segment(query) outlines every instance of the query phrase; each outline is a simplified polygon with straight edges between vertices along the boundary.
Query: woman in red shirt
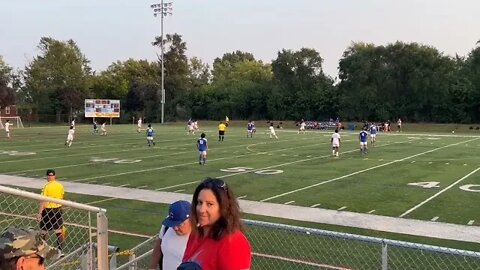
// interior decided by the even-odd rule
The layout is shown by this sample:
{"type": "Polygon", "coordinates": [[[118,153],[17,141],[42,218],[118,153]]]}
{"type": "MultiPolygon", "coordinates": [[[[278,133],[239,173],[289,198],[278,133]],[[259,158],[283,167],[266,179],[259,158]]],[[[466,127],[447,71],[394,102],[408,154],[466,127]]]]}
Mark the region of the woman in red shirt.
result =
{"type": "Polygon", "coordinates": [[[197,225],[190,235],[184,255],[183,262],[194,262],[200,266],[202,270],[249,270],[251,265],[251,250],[250,243],[242,232],[243,227],[240,218],[240,209],[237,201],[232,191],[223,180],[207,178],[197,187],[193,195],[192,206],[192,223],[197,225]]]}

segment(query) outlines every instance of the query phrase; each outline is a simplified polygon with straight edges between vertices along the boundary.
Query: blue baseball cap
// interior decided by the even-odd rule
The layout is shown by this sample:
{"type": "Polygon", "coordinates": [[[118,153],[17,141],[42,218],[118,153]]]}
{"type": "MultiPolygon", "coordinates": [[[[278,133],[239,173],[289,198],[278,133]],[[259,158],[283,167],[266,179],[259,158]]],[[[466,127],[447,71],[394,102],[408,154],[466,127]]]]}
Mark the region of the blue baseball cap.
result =
{"type": "Polygon", "coordinates": [[[171,204],[169,208],[169,213],[162,223],[164,226],[171,227],[175,227],[180,225],[181,224],[190,217],[191,209],[191,203],[187,201],[181,200],[180,200],[171,204]]]}

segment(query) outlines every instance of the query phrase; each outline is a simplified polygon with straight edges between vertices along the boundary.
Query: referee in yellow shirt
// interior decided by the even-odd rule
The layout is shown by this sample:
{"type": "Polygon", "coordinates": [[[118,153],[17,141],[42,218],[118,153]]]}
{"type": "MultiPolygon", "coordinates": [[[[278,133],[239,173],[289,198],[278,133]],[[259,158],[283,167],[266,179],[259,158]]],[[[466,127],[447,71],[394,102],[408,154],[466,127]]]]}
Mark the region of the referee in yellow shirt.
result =
{"type": "Polygon", "coordinates": [[[219,126],[218,124],[219,137],[219,141],[224,141],[224,136],[226,128],[226,125],[222,122],[220,122],[219,126]]]}
{"type": "MultiPolygon", "coordinates": [[[[59,249],[62,250],[63,246],[64,239],[63,230],[63,220],[62,205],[55,203],[46,201],[42,201],[39,205],[37,220],[39,221],[40,225],[41,232],[41,236],[45,239],[49,231],[54,231],[57,237],[57,244],[59,249]]],[[[41,195],[57,199],[64,199],[64,189],[63,185],[56,180],[55,171],[52,169],[48,169],[46,173],[48,182],[46,183],[42,189],[41,195]]]]}

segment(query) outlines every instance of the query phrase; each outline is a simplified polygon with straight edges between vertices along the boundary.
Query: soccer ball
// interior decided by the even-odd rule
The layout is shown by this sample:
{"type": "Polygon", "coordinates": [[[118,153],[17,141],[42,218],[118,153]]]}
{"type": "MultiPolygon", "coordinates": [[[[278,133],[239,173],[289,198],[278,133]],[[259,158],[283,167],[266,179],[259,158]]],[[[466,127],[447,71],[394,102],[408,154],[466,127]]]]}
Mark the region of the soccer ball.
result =
{"type": "Polygon", "coordinates": [[[456,131],[452,130],[452,134],[456,133],[454,132],[456,131]]]}

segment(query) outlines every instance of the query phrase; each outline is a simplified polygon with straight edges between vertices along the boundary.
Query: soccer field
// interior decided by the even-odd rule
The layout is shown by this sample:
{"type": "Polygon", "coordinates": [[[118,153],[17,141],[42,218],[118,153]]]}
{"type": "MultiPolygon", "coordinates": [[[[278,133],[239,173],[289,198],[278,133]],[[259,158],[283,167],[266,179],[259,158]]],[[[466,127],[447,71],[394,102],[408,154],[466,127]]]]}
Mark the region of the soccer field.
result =
{"type": "Polygon", "coordinates": [[[138,134],[134,125],[120,125],[108,126],[108,136],[92,135],[90,125],[77,126],[75,140],[71,147],[64,146],[68,127],[59,126],[13,129],[13,139],[0,138],[0,174],[16,175],[43,178],[46,168],[55,168],[60,180],[191,194],[199,181],[207,176],[224,178],[233,189],[237,197],[249,200],[313,207],[397,217],[403,217],[476,226],[480,221],[480,207],[478,203],[480,196],[480,158],[477,153],[480,146],[480,136],[453,134],[400,133],[379,134],[375,146],[369,145],[369,154],[362,156],[358,149],[358,132],[341,132],[342,142],[339,158],[331,157],[330,132],[311,131],[304,134],[297,134],[296,130],[277,130],[278,139],[270,139],[267,133],[267,126],[258,126],[254,138],[247,138],[245,128],[231,127],[226,132],[225,141],[219,143],[215,126],[202,127],[209,141],[208,161],[205,166],[199,165],[196,144],[199,134],[187,135],[184,125],[153,125],[156,133],[156,146],[148,148],[144,132],[138,134]]]}

